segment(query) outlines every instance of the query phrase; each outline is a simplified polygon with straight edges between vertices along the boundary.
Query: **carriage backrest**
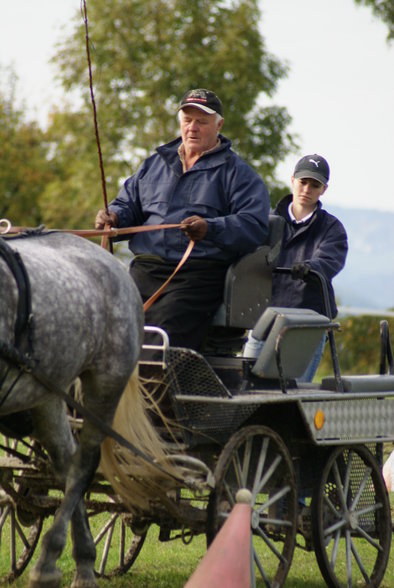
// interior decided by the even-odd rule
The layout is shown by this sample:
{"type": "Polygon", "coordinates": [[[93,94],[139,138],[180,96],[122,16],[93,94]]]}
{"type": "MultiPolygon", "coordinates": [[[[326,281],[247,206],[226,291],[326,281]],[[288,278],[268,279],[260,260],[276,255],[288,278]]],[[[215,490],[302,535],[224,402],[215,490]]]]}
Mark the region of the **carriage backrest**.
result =
{"type": "Polygon", "coordinates": [[[266,244],[257,248],[254,252],[246,255],[228,268],[225,282],[223,303],[214,317],[213,325],[217,326],[234,327],[246,329],[252,329],[263,312],[270,305],[272,286],[272,271],[275,266],[281,247],[284,225],[284,220],[281,216],[269,215],[269,234],[266,244]]]}

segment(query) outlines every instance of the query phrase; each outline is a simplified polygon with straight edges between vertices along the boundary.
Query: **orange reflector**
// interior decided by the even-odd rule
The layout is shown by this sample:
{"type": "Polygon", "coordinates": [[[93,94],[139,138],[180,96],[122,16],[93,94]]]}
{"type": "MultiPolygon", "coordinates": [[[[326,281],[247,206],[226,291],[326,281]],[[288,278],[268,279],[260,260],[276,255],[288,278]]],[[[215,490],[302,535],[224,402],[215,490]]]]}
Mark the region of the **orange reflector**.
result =
{"type": "Polygon", "coordinates": [[[318,409],[315,414],[314,419],[314,425],[317,430],[321,430],[323,428],[325,421],[325,416],[323,411],[319,409],[318,409]]]}

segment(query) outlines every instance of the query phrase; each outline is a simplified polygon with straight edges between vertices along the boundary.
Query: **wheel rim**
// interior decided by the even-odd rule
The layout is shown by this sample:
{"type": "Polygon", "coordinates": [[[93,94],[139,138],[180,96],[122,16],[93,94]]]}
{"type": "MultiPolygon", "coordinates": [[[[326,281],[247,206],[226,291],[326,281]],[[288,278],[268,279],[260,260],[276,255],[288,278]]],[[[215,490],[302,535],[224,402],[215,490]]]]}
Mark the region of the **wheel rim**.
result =
{"type": "Polygon", "coordinates": [[[328,585],[334,588],[353,586],[379,586],[385,572],[390,552],[391,536],[391,516],[388,496],[377,461],[365,446],[353,448],[337,448],[332,452],[325,465],[319,485],[315,488],[312,503],[312,530],[316,557],[322,574],[328,585]]]}
{"type": "Polygon", "coordinates": [[[256,575],[263,579],[263,585],[270,588],[282,586],[290,568],[295,545],[297,512],[296,507],[297,495],[294,471],[290,455],[285,445],[277,434],[268,428],[261,426],[250,426],[242,429],[232,436],[220,455],[215,471],[216,486],[211,498],[208,513],[207,537],[210,542],[231,511],[235,503],[235,495],[240,488],[248,488],[252,494],[252,514],[251,519],[252,555],[254,563],[251,567],[252,587],[256,581],[256,575]]]}

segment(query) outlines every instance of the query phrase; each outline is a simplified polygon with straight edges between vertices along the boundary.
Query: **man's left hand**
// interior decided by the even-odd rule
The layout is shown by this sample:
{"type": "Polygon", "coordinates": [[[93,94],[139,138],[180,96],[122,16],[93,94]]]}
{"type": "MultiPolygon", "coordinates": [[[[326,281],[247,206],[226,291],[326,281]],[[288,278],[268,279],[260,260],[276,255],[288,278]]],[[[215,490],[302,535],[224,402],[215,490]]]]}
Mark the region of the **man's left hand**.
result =
{"type": "Polygon", "coordinates": [[[204,239],[206,235],[208,227],[207,221],[205,219],[195,215],[184,219],[181,223],[181,230],[185,232],[190,239],[194,241],[198,241],[204,239]]]}

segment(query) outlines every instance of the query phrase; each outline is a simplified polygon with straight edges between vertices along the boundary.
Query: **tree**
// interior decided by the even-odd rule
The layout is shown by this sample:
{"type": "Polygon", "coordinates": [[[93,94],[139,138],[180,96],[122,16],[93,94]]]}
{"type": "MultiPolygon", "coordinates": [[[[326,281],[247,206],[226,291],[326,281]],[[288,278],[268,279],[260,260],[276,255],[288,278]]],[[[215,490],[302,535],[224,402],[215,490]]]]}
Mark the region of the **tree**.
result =
{"type": "MultiPolygon", "coordinates": [[[[277,183],[275,176],[276,164],[295,148],[295,139],[286,131],[291,121],[286,109],[268,105],[268,99],[273,96],[279,82],[286,74],[286,66],[268,52],[258,29],[260,14],[255,0],[222,1],[218,0],[97,0],[87,5],[94,91],[105,170],[110,182],[110,198],[115,195],[117,188],[114,183],[134,172],[138,163],[158,145],[179,135],[175,109],[185,91],[194,87],[204,87],[216,90],[225,105],[225,133],[233,142],[234,149],[254,167],[271,186],[277,183]]],[[[70,197],[72,203],[79,190],[81,210],[87,194],[93,209],[102,204],[99,175],[93,178],[92,169],[98,167],[97,153],[87,136],[94,138],[86,58],[84,22],[75,27],[72,37],[63,43],[54,59],[66,92],[80,91],[82,103],[76,112],[56,112],[49,132],[53,142],[53,158],[58,166],[63,162],[67,180],[62,186],[65,198],[70,197]],[[83,178],[78,178],[77,163],[89,171],[83,178]],[[58,133],[72,119],[74,126],[68,126],[64,139],[58,133]]],[[[49,186],[45,196],[46,212],[51,216],[56,207],[49,204],[55,193],[54,184],[49,186]]]]}
{"type": "Polygon", "coordinates": [[[393,0],[354,0],[357,4],[371,7],[374,14],[386,23],[388,27],[388,40],[390,41],[394,39],[394,4],[393,0]]]}
{"type": "Polygon", "coordinates": [[[0,70],[0,74],[3,82],[4,89],[0,88],[0,218],[7,218],[15,225],[25,225],[36,226],[42,222],[42,217],[39,201],[46,185],[52,177],[51,168],[47,157],[48,147],[45,140],[45,136],[36,123],[25,121],[22,108],[15,107],[15,99],[17,79],[12,71],[0,70]]]}

